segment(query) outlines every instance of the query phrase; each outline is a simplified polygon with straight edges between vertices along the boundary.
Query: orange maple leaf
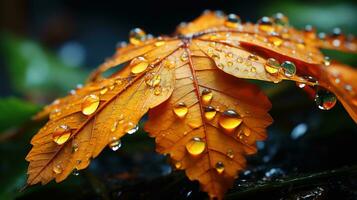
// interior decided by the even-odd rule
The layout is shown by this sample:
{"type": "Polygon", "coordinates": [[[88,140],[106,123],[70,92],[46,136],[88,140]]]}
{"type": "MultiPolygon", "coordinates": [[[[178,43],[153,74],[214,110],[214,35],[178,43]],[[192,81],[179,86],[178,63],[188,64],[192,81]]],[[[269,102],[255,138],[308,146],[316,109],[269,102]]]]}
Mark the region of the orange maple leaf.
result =
{"type": "Polygon", "coordinates": [[[138,121],[149,111],[149,119],[145,126],[145,130],[156,139],[157,151],[163,154],[169,154],[176,168],[185,171],[190,179],[199,181],[203,190],[207,192],[211,198],[222,198],[226,190],[230,188],[238,172],[245,168],[245,156],[256,152],[255,142],[266,138],[266,127],[272,123],[272,119],[268,113],[271,105],[267,97],[255,86],[241,79],[253,79],[278,83],[283,80],[292,80],[308,86],[319,88],[316,94],[319,106],[324,109],[330,109],[336,102],[332,92],[336,94],[353,119],[357,122],[357,108],[356,83],[357,71],[351,68],[325,59],[319,48],[329,48],[345,51],[356,52],[356,40],[348,39],[336,34],[323,39],[318,38],[313,30],[299,31],[288,25],[288,20],[284,15],[278,14],[271,18],[263,17],[257,24],[241,23],[240,18],[233,14],[227,16],[211,12],[206,12],[196,20],[178,28],[174,37],[149,38],[141,29],[134,29],[130,34],[130,44],[119,48],[114,56],[103,64],[93,73],[88,82],[83,88],[77,89],[76,93],[58,100],[46,107],[35,117],[39,118],[49,115],[49,121],[31,140],[33,147],[26,158],[30,162],[28,170],[28,185],[39,183],[45,184],[54,179],[58,182],[63,180],[74,170],[84,169],[108,144],[113,150],[117,148],[123,135],[137,131],[138,121]],[[102,74],[122,64],[126,66],[106,77],[102,74]]]}

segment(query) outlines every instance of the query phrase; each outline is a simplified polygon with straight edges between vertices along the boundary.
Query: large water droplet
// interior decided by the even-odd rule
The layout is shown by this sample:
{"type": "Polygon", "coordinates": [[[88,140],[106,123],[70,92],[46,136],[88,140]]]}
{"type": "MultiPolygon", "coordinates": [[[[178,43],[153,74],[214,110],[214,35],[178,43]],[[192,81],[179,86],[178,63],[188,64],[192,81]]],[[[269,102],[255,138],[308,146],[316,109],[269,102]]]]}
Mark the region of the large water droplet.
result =
{"type": "Polygon", "coordinates": [[[220,174],[224,172],[225,168],[223,163],[221,162],[217,162],[215,166],[216,171],[220,174]]]}
{"type": "Polygon", "coordinates": [[[100,101],[99,97],[96,95],[92,94],[85,97],[82,102],[81,109],[83,114],[86,115],[90,115],[94,113],[97,109],[99,107],[100,101]]]}
{"type": "Polygon", "coordinates": [[[207,120],[211,120],[215,117],[217,112],[215,108],[211,106],[208,106],[204,108],[204,115],[207,120]]]}
{"type": "Polygon", "coordinates": [[[224,24],[225,24],[226,27],[231,28],[237,28],[238,26],[241,22],[241,21],[240,17],[234,14],[229,14],[227,17],[227,18],[224,24]]]}
{"type": "Polygon", "coordinates": [[[59,145],[61,145],[68,141],[72,133],[70,129],[67,125],[61,125],[57,127],[52,134],[53,141],[59,145]]]}
{"type": "Polygon", "coordinates": [[[281,13],[277,13],[273,15],[273,19],[275,23],[282,26],[286,26],[289,25],[289,21],[288,17],[281,13]]]}
{"type": "Polygon", "coordinates": [[[177,104],[176,104],[173,110],[175,115],[180,118],[184,118],[187,114],[188,112],[188,108],[186,104],[182,102],[181,102],[177,104]]]}
{"type": "Polygon", "coordinates": [[[280,64],[276,59],[272,58],[268,58],[265,64],[265,70],[270,74],[276,74],[278,73],[280,68],[280,64]]]}
{"type": "Polygon", "coordinates": [[[296,68],[294,63],[289,61],[284,61],[281,65],[282,68],[284,72],[284,75],[287,77],[291,77],[295,75],[296,73],[296,68]]]}
{"type": "Polygon", "coordinates": [[[114,137],[113,137],[111,142],[108,144],[109,148],[113,150],[113,151],[117,151],[122,145],[121,140],[114,137]]]}
{"type": "Polygon", "coordinates": [[[204,141],[201,138],[195,137],[191,139],[186,145],[186,150],[192,155],[200,155],[205,149],[206,145],[204,141]]]}
{"type": "Polygon", "coordinates": [[[131,73],[136,74],[142,73],[142,72],[146,70],[149,65],[149,62],[143,57],[137,57],[132,60],[130,64],[131,68],[131,73]]]}
{"type": "Polygon", "coordinates": [[[263,17],[262,18],[258,20],[257,25],[258,23],[259,30],[266,32],[273,32],[274,30],[274,26],[273,26],[274,24],[271,18],[265,16],[263,17]]]}
{"type": "Polygon", "coordinates": [[[131,30],[129,34],[129,40],[131,44],[136,45],[142,44],[142,43],[146,38],[146,34],[142,29],[138,28],[135,28],[131,30]]]}
{"type": "Polygon", "coordinates": [[[213,94],[211,90],[207,89],[203,89],[201,99],[202,97],[202,102],[207,105],[210,104],[211,101],[213,97],[213,94]]]}
{"type": "Polygon", "coordinates": [[[324,89],[319,89],[316,93],[315,97],[315,101],[318,107],[322,110],[329,110],[334,107],[337,101],[337,99],[335,95],[329,91],[324,89]]]}
{"type": "Polygon", "coordinates": [[[228,132],[232,132],[236,128],[242,123],[242,120],[237,112],[231,109],[227,109],[229,110],[224,111],[220,117],[219,122],[220,126],[226,131],[228,132]]]}

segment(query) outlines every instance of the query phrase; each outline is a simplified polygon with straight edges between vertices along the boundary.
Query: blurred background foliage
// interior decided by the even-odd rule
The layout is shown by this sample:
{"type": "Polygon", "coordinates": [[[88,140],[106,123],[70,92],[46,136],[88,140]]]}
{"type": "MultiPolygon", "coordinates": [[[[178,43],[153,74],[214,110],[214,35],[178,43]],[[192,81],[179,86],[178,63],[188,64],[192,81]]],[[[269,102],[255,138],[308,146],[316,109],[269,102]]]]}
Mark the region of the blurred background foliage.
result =
{"type": "MultiPolygon", "coordinates": [[[[0,5],[1,27],[0,42],[0,199],[31,199],[35,198],[68,199],[110,199],[114,198],[129,199],[155,199],[160,195],[169,199],[196,199],[207,198],[199,191],[197,183],[190,183],[180,172],[172,173],[166,158],[155,154],[153,140],[148,138],[142,131],[124,138],[122,148],[116,152],[105,150],[99,158],[94,160],[88,169],[60,184],[51,183],[42,187],[38,186],[27,189],[23,192],[19,191],[25,182],[27,164],[24,159],[30,147],[30,139],[44,122],[32,122],[31,117],[44,105],[68,93],[72,89],[83,83],[89,72],[114,53],[116,43],[126,41],[129,30],[135,27],[141,27],[148,32],[155,35],[172,33],[176,25],[183,21],[189,21],[195,18],[205,9],[219,10],[240,15],[243,20],[254,22],[262,16],[282,12],[288,16],[292,25],[302,28],[309,23],[320,31],[329,32],[335,27],[341,27],[345,33],[357,34],[357,3],[353,0],[298,1],[294,0],[278,1],[262,1],[252,0],[246,1],[224,0],[197,1],[183,0],[172,2],[162,0],[154,1],[95,1],[91,2],[82,0],[1,0],[0,5]]],[[[318,110],[311,99],[291,83],[276,85],[257,82],[271,98],[273,105],[272,113],[275,123],[269,129],[270,136],[267,142],[258,143],[260,152],[249,160],[250,165],[237,182],[227,197],[231,199],[240,198],[296,199],[306,196],[318,197],[324,200],[326,196],[350,199],[357,199],[356,169],[357,159],[355,155],[357,134],[356,126],[339,103],[333,110],[326,112],[318,110]]],[[[357,67],[357,56],[333,51],[323,51],[330,57],[357,67]]]]}

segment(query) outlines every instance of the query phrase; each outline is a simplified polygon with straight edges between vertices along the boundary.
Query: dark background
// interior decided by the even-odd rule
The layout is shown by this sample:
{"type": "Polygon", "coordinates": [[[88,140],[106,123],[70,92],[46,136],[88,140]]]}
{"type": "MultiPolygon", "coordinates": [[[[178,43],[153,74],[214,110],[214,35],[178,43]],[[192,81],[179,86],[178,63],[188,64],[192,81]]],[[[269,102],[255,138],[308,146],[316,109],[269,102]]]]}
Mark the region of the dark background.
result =
{"type": "MultiPolygon", "coordinates": [[[[206,9],[222,11],[239,15],[243,21],[255,21],[265,15],[269,16],[277,12],[282,12],[288,16],[292,25],[303,28],[307,23],[317,27],[319,31],[329,32],[335,27],[341,27],[346,34],[357,34],[357,1],[326,0],[316,1],[266,1],[200,0],[158,1],[124,0],[108,1],[62,0],[0,0],[1,27],[0,48],[0,199],[32,199],[36,198],[67,199],[156,199],[160,196],[169,199],[199,199],[206,198],[205,194],[199,192],[197,183],[191,183],[180,173],[172,173],[165,157],[154,154],[154,143],[141,131],[124,139],[122,148],[119,152],[104,151],[100,157],[92,162],[90,168],[60,184],[52,183],[46,186],[37,186],[20,193],[19,189],[25,183],[27,163],[23,160],[30,147],[29,140],[41,125],[30,121],[31,116],[43,106],[58,97],[65,95],[78,84],[83,83],[89,72],[114,53],[117,42],[128,40],[128,32],[135,27],[140,27],[156,36],[163,34],[171,34],[180,22],[189,21],[197,17],[206,9]]],[[[249,160],[250,165],[229,193],[228,198],[267,199],[310,199],[304,196],[322,199],[357,199],[356,168],[357,162],[356,151],[357,134],[356,125],[350,118],[339,103],[330,111],[319,111],[313,101],[291,83],[283,83],[278,87],[263,83],[258,83],[265,91],[271,99],[273,106],[271,113],[276,122],[269,129],[269,138],[267,142],[259,143],[260,153],[249,160]],[[327,178],[314,178],[293,184],[287,182],[295,177],[303,179],[322,172],[326,173],[327,178]],[[334,169],[342,170],[341,174],[330,172],[334,169]],[[280,187],[272,187],[275,182],[281,183],[280,187]]],[[[323,51],[330,57],[349,64],[357,67],[357,55],[328,51],[323,51]]]]}

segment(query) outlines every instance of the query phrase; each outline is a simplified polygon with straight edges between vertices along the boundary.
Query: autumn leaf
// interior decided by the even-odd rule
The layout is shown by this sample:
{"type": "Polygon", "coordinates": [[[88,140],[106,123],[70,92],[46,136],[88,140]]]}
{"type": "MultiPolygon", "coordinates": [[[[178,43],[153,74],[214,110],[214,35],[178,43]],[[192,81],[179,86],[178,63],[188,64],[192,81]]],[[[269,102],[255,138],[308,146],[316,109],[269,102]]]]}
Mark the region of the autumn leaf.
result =
{"type": "Polygon", "coordinates": [[[286,17],[280,14],[260,19],[257,24],[242,23],[239,17],[233,14],[226,16],[221,13],[205,12],[202,16],[188,24],[178,27],[174,36],[149,37],[142,29],[133,29],[130,33],[130,44],[119,48],[115,54],[94,71],[83,88],[76,89],[74,93],[66,97],[56,100],[34,118],[38,119],[49,116],[49,121],[31,140],[33,147],[25,159],[30,162],[28,170],[28,185],[39,183],[45,184],[54,179],[58,182],[62,181],[73,171],[84,169],[107,145],[114,150],[119,149],[121,137],[138,129],[137,123],[148,111],[149,117],[144,129],[155,139],[157,152],[169,155],[175,168],[184,170],[190,179],[199,181],[202,189],[212,198],[222,199],[224,194],[231,186],[238,173],[245,168],[246,163],[245,156],[256,153],[255,142],[267,138],[267,127],[273,122],[268,112],[272,105],[259,88],[241,79],[252,79],[278,83],[283,80],[295,81],[307,88],[312,88],[319,107],[326,110],[331,109],[337,101],[334,93],[357,123],[357,107],[356,84],[353,80],[357,77],[356,70],[326,59],[318,48],[329,48],[356,53],[355,40],[333,35],[326,38],[339,39],[340,43],[336,47],[336,41],[326,42],[316,36],[314,30],[299,31],[290,26],[286,17]],[[118,68],[123,65],[123,69],[118,68]]]}

